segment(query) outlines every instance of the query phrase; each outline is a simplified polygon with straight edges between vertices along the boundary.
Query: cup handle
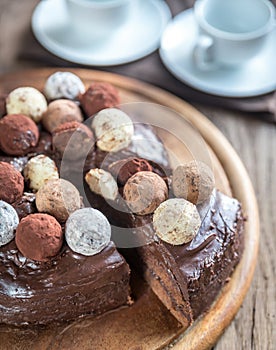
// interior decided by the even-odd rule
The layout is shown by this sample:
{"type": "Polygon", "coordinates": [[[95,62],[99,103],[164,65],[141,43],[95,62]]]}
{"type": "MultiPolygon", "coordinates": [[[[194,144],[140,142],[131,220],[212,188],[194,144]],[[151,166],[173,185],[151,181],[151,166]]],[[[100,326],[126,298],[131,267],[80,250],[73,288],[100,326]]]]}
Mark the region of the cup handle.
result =
{"type": "Polygon", "coordinates": [[[200,70],[205,71],[212,70],[217,68],[217,64],[215,62],[213,52],[213,46],[214,42],[212,38],[206,35],[200,35],[196,44],[194,48],[193,55],[194,61],[196,65],[200,70]]]}

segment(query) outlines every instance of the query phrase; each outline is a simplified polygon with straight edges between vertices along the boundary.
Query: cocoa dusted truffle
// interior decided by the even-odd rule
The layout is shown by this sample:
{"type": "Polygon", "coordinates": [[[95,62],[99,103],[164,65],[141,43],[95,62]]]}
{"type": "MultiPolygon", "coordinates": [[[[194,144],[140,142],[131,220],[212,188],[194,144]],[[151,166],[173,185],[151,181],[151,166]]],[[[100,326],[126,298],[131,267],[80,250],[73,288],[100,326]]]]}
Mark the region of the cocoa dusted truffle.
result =
{"type": "Polygon", "coordinates": [[[36,205],[39,212],[47,213],[55,217],[59,222],[65,222],[71,213],[72,213],[76,210],[81,208],[82,203],[81,198],[79,192],[75,186],[68,181],[63,179],[48,180],[43,186],[39,188],[38,192],[36,194],[36,205]]]}
{"type": "Polygon", "coordinates": [[[0,200],[2,200],[11,204],[17,200],[21,197],[22,197],[24,189],[24,179],[20,172],[16,170],[13,166],[8,163],[4,162],[0,162],[0,200]]]}
{"type": "Polygon", "coordinates": [[[72,101],[64,99],[60,99],[54,101],[49,104],[47,109],[42,118],[42,122],[45,129],[51,133],[58,127],[62,124],[67,122],[74,121],[81,122],[83,121],[83,117],[80,109],[76,103],[72,101]]]}
{"type": "Polygon", "coordinates": [[[205,201],[209,199],[213,190],[215,186],[215,182],[213,173],[209,166],[202,162],[193,160],[185,164],[179,166],[174,170],[172,180],[172,185],[173,191],[176,197],[182,198],[186,199],[194,204],[200,204],[205,201]]]}
{"type": "Polygon", "coordinates": [[[38,261],[46,261],[58,254],[61,248],[63,241],[63,235],[61,226],[54,217],[47,214],[40,214],[38,213],[29,215],[25,218],[22,219],[17,228],[15,237],[15,241],[18,248],[21,253],[26,257],[33,260],[38,261]]]}
{"type": "Polygon", "coordinates": [[[124,187],[123,191],[123,195],[130,209],[135,213],[139,215],[145,215],[153,213],[158,206],[164,201],[168,199],[168,189],[166,184],[164,180],[158,175],[152,172],[147,171],[143,171],[135,174],[130,178],[129,178],[124,187]]]}
{"type": "Polygon", "coordinates": [[[95,141],[94,136],[91,130],[85,125],[75,121],[71,122],[68,122],[61,125],[53,131],[53,148],[56,153],[61,157],[72,160],[76,160],[87,156],[89,152],[93,149],[95,141]]]}
{"type": "Polygon", "coordinates": [[[102,82],[93,82],[89,87],[84,94],[80,94],[79,98],[81,105],[85,112],[89,117],[95,114],[101,110],[107,108],[114,107],[120,104],[120,100],[118,92],[115,87],[108,83],[102,82]]]}
{"type": "Polygon", "coordinates": [[[35,123],[31,119],[26,116],[22,114],[9,114],[0,120],[0,149],[9,155],[13,155],[20,156],[26,155],[31,149],[37,145],[39,138],[39,131],[35,123]]]}
{"type": "Polygon", "coordinates": [[[111,164],[110,164],[108,168],[110,172],[118,182],[120,185],[124,185],[131,176],[138,172],[145,171],[153,171],[152,167],[148,161],[144,159],[140,158],[127,158],[129,159],[125,159],[117,161],[111,164]]]}

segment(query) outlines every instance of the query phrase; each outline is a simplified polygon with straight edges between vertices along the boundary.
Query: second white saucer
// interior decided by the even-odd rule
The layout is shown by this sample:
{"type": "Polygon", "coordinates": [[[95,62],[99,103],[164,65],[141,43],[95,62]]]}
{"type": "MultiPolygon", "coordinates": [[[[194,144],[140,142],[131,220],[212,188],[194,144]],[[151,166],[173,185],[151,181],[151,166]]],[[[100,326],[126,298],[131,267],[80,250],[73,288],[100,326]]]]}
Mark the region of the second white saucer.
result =
{"type": "Polygon", "coordinates": [[[91,33],[91,42],[82,42],[79,37],[75,35],[71,27],[64,0],[46,0],[40,2],[35,9],[32,18],[32,27],[34,34],[39,42],[48,50],[54,54],[62,58],[72,62],[88,65],[99,66],[107,66],[121,64],[133,61],[143,57],[149,54],[159,47],[161,35],[167,23],[171,17],[170,10],[164,1],[160,0],[137,0],[136,9],[124,25],[113,34],[104,40],[98,41],[93,41],[93,33],[91,33]]]}
{"type": "Polygon", "coordinates": [[[236,97],[247,97],[254,96],[270,92],[276,89],[275,59],[276,55],[276,29],[272,33],[263,50],[246,64],[238,68],[223,68],[211,71],[202,71],[197,68],[193,61],[193,50],[197,34],[197,27],[192,8],[181,13],[169,22],[163,34],[161,42],[160,55],[163,62],[169,71],[180,80],[189,85],[199,90],[219,96],[236,97]]]}

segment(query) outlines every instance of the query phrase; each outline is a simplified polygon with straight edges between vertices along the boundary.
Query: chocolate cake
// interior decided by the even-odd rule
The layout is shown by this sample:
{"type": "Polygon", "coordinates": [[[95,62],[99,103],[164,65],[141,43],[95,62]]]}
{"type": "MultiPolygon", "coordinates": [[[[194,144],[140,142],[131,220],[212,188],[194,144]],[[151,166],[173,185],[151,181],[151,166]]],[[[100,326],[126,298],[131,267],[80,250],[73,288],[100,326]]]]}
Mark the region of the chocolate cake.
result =
{"type": "MultiPolygon", "coordinates": [[[[198,174],[194,170],[183,178],[174,176],[165,147],[151,126],[142,124],[132,125],[131,118],[111,104],[114,88],[109,86],[105,93],[95,83],[88,88],[89,96],[97,101],[97,114],[90,120],[85,112],[94,109],[84,92],[78,99],[85,107],[82,113],[87,127],[79,126],[79,113],[74,117],[59,116],[59,120],[65,120],[48,134],[39,123],[40,135],[38,143],[19,155],[7,153],[5,147],[0,149],[0,161],[9,163],[25,176],[25,192],[22,197],[11,203],[21,221],[34,214],[47,212],[59,221],[65,236],[62,247],[58,253],[44,261],[37,261],[23,255],[14,239],[0,247],[0,322],[14,325],[45,324],[56,321],[68,321],[88,314],[97,315],[129,303],[129,265],[143,276],[157,296],[184,327],[188,327],[195,319],[208,310],[223,286],[229,279],[242,254],[243,246],[243,217],[240,203],[215,189],[205,170],[198,174]],[[56,174],[76,187],[82,197],[82,203],[64,218],[38,206],[38,198],[45,187],[33,188],[25,170],[29,160],[38,155],[49,157],[58,167],[52,175],[55,179],[56,174]],[[112,227],[111,240],[96,252],[92,242],[93,255],[87,256],[83,252],[73,251],[75,246],[82,246],[83,242],[69,242],[66,233],[66,225],[74,213],[84,207],[99,210],[108,220],[112,227]],[[177,204],[184,210],[173,231],[160,218],[170,222],[170,216],[162,215],[167,208],[175,210],[177,204]],[[75,134],[75,130],[80,130],[76,147],[77,152],[72,155],[75,145],[66,133],[75,134]],[[185,181],[190,192],[186,198],[182,185],[185,181]],[[153,195],[153,201],[145,204],[149,193],[153,195]],[[92,147],[79,147],[89,141],[92,147]],[[204,173],[204,179],[199,177],[204,173]]],[[[47,109],[42,117],[35,115],[46,126],[47,109]]],[[[61,180],[46,179],[48,183],[61,180]]],[[[52,91],[60,91],[55,86],[52,91]]],[[[51,101],[56,98],[51,93],[51,101]]],[[[119,100],[116,92],[116,105],[119,100]]],[[[83,222],[79,222],[80,227],[84,226],[83,222]]]]}

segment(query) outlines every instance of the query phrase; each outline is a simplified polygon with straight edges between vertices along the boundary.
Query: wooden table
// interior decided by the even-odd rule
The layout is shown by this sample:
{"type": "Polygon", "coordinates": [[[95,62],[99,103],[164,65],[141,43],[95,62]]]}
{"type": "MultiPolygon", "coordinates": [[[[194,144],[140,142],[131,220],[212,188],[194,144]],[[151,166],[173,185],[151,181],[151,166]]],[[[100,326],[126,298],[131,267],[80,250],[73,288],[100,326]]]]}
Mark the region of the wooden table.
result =
{"type": "MultiPolygon", "coordinates": [[[[275,233],[276,219],[276,184],[275,180],[276,170],[276,132],[275,125],[269,124],[259,119],[253,118],[249,115],[244,113],[225,110],[217,107],[211,107],[198,103],[192,103],[219,128],[228,139],[241,157],[248,171],[255,189],[259,205],[261,226],[260,253],[253,283],[241,308],[234,320],[214,348],[216,350],[246,349],[265,350],[276,349],[276,288],[275,284],[276,278],[276,237],[275,233]]],[[[33,67],[45,66],[45,62],[40,60],[33,61],[17,58],[24,45],[24,39],[29,32],[31,12],[39,0],[0,0],[0,74],[18,69],[33,67]]],[[[34,40],[34,45],[38,44],[34,40]]],[[[68,62],[63,64],[68,66],[68,62]]]]}

